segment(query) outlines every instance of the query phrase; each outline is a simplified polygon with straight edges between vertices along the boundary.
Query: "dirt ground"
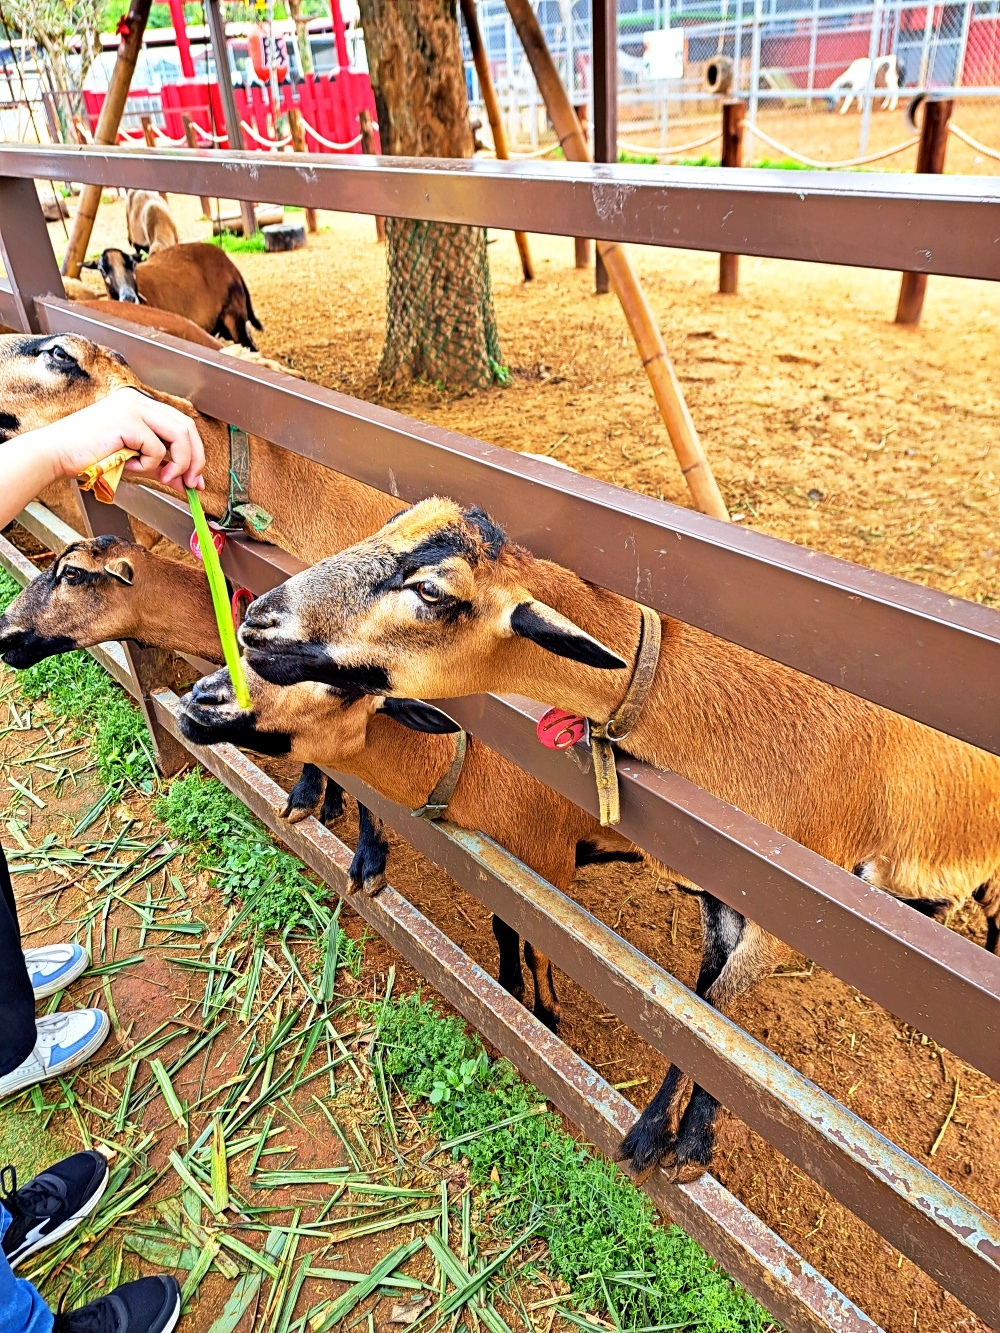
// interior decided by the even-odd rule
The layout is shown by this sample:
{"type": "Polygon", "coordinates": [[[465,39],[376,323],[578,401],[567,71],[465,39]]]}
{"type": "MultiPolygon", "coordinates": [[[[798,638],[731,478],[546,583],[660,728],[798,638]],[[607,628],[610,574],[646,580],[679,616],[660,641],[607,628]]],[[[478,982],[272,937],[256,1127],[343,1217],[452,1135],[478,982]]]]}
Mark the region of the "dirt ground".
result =
{"type": "MultiPolygon", "coordinates": [[[[923,322],[912,331],[892,325],[899,275],[744,258],[738,297],[716,295],[717,260],[707,254],[641,248],[633,254],[679,373],[694,419],[734,517],[765,532],[989,604],[1000,602],[996,421],[1000,407],[1000,286],[932,277],[923,322]]],[[[265,326],[260,347],[317,382],[510,448],[546,452],[588,474],[685,505],[685,490],[615,298],[594,296],[592,273],[574,271],[570,239],[531,237],[539,278],[522,285],[512,238],[500,233],[490,252],[503,351],[514,376],[512,386],[462,398],[426,386],[390,398],[378,386],[377,369],[384,317],[384,260],[370,219],[323,215],[321,232],[303,253],[237,256],[265,326]]],[[[1000,1196],[1000,1134],[995,1085],[824,971],[803,966],[763,984],[734,1015],[754,1035],[987,1210],[996,1212],[1000,1196]],[[958,1079],[958,1106],[934,1158],[929,1155],[952,1101],[958,1079]]],[[[732,1117],[723,1119],[714,1171],[726,1185],[892,1333],[980,1328],[975,1317],[732,1117]]],[[[689,984],[695,976],[699,932],[695,904],[643,868],[591,868],[574,886],[580,902],[689,984]]],[[[563,1036],[641,1106],[652,1095],[667,1063],[565,978],[563,1036]]],[[[390,880],[486,967],[496,964],[485,911],[404,845],[394,848],[390,880]]],[[[103,207],[93,246],[124,243],[123,204],[103,207]]],[[[186,239],[205,236],[196,201],[174,200],[186,239]]],[[[958,926],[981,937],[975,908],[958,926]]]]}

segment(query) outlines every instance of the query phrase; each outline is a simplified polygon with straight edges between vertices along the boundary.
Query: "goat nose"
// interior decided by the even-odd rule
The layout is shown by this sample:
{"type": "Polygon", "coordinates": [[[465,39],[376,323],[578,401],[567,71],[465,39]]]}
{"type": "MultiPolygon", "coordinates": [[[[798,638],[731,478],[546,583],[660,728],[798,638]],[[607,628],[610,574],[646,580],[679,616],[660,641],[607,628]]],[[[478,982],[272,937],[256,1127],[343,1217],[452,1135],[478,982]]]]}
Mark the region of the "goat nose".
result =
{"type": "Polygon", "coordinates": [[[193,703],[199,706],[210,706],[226,702],[225,690],[221,689],[219,682],[211,681],[198,681],[192,687],[190,696],[193,703]]]}

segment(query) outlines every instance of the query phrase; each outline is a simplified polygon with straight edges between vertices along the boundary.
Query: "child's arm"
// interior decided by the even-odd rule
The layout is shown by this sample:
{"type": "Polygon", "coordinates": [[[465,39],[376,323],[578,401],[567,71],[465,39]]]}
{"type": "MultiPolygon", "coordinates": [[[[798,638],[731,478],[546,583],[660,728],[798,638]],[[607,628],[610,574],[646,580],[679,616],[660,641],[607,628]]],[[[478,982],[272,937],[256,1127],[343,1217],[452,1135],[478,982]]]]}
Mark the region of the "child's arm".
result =
{"type": "Polygon", "coordinates": [[[140,451],[140,456],[127,462],[126,467],[181,490],[184,486],[203,487],[201,476],[205,463],[204,448],[193,421],[174,408],[151,399],[133,388],[119,390],[96,403],[40,429],[17,436],[0,445],[0,527],[4,526],[48,485],[61,477],[75,477],[86,468],[125,447],[140,451]]]}

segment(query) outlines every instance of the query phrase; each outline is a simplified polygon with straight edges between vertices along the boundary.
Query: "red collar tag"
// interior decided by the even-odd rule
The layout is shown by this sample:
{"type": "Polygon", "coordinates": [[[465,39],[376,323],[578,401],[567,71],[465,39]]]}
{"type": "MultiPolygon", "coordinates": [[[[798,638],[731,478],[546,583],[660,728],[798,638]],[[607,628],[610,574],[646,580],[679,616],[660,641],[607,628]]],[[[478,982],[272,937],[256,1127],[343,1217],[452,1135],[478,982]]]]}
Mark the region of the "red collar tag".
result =
{"type": "MultiPolygon", "coordinates": [[[[213,544],[216,550],[220,555],[225,545],[225,534],[210,524],[213,544]]],[[[200,547],[198,540],[197,534],[193,529],[189,541],[189,548],[193,556],[203,563],[200,547]]]]}
{"type": "Polygon", "coordinates": [[[550,708],[539,720],[536,726],[537,739],[546,747],[555,750],[566,749],[587,738],[589,727],[587,719],[558,708],[550,708]]]}
{"type": "Polygon", "coordinates": [[[234,627],[237,631],[241,627],[250,603],[255,599],[255,595],[249,590],[245,588],[238,588],[233,592],[231,600],[231,609],[234,627]]]}

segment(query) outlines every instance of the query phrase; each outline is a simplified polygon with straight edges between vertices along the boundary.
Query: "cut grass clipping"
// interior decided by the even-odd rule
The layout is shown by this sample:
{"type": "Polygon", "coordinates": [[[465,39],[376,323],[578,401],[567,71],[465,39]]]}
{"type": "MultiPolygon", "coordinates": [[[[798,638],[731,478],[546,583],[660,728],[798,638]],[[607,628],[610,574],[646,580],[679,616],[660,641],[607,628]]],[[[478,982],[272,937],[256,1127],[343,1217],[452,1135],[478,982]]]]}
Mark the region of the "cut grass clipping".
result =
{"type": "MultiPolygon", "coordinates": [[[[617,1329],[691,1328],[708,1333],[754,1333],[774,1324],[762,1308],[715,1266],[707,1254],[679,1228],[658,1226],[651,1202],[618,1169],[570,1137],[554,1114],[539,1114],[540,1095],[504,1059],[489,1063],[478,1038],[457,1018],[442,1018],[416,995],[373,1007],[385,1068],[408,1098],[423,1097],[434,1105],[432,1126],[441,1138],[441,1148],[468,1160],[473,1183],[487,1190],[496,1210],[494,1225],[506,1235],[518,1235],[536,1226],[549,1247],[548,1270],[569,1284],[576,1306],[611,1319],[617,1329]]],[[[577,1323],[570,1310],[559,1311],[577,1323]]]]}

